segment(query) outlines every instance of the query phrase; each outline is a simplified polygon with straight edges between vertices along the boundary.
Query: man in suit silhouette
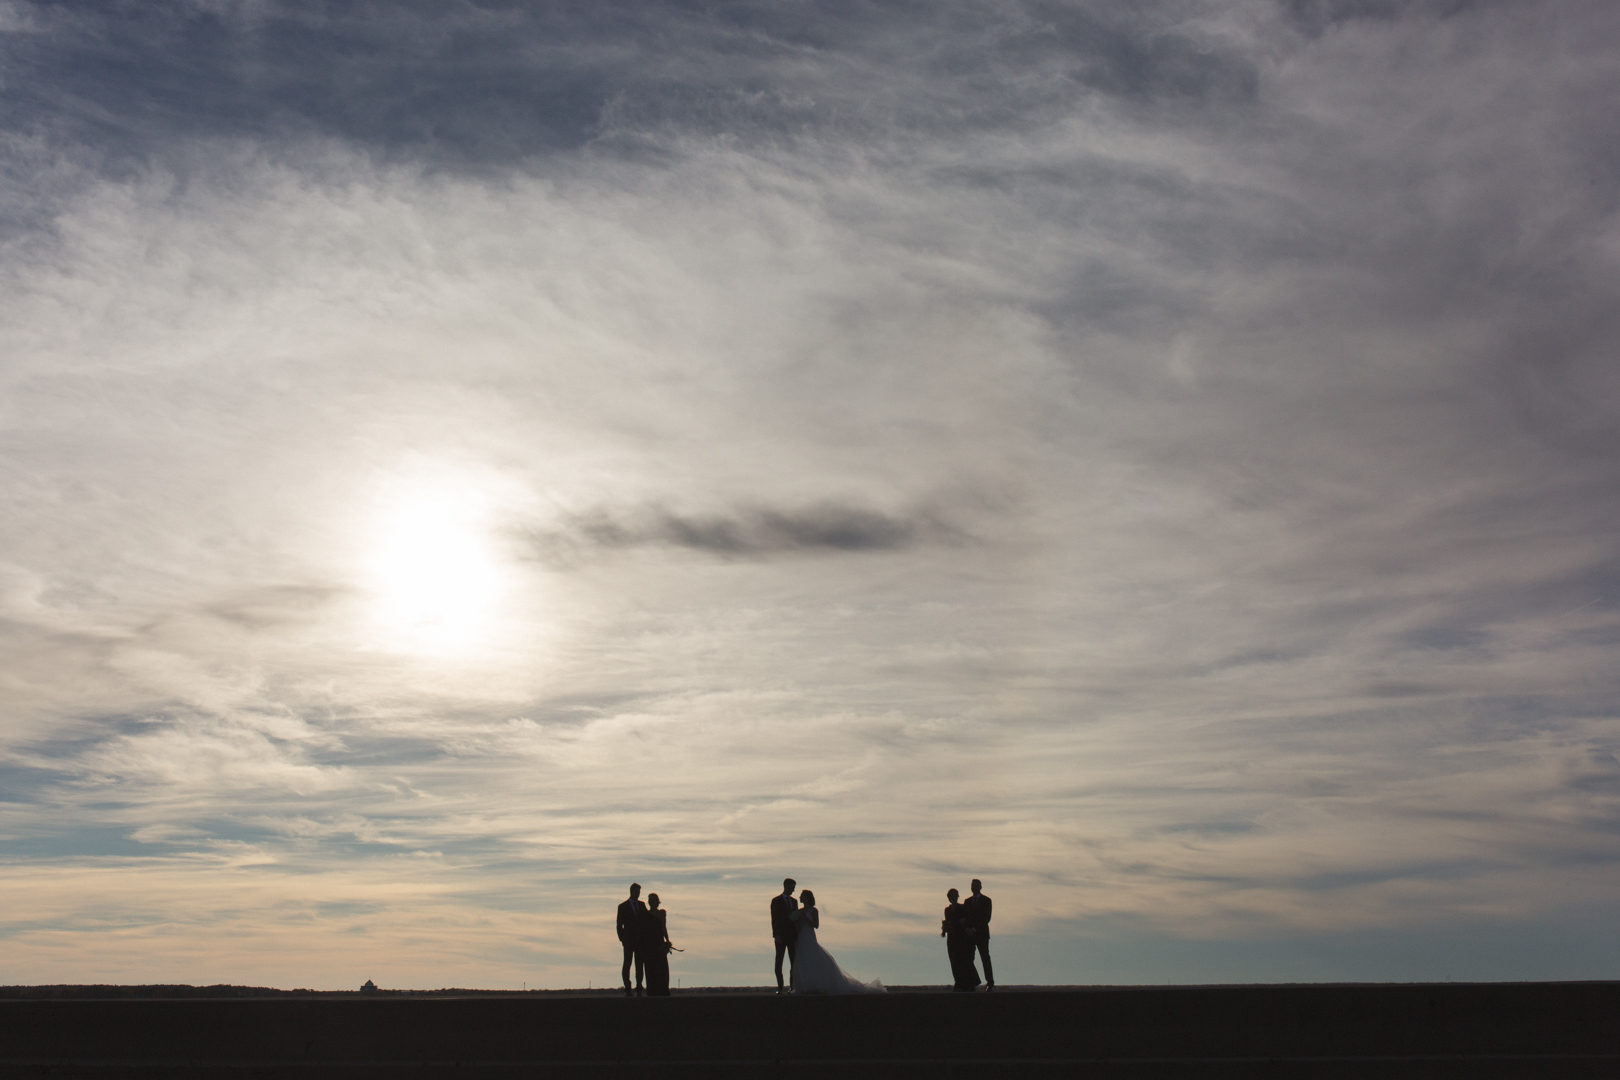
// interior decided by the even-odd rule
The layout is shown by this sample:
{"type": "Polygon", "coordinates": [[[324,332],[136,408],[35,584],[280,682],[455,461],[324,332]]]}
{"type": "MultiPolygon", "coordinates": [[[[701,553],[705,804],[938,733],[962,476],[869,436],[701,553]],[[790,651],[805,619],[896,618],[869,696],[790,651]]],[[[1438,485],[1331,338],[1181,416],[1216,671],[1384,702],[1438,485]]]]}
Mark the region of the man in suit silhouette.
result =
{"type": "Polygon", "coordinates": [[[783,957],[785,952],[792,964],[795,958],[795,946],[798,929],[795,918],[799,904],[792,895],[796,884],[792,878],[784,879],[782,893],[772,898],[770,908],[772,930],[775,947],[775,974],[779,993],[785,992],[783,973],[783,957]]]}
{"type": "Polygon", "coordinates": [[[643,995],[644,965],[640,944],[647,907],[639,900],[641,886],[637,883],[631,883],[629,890],[629,898],[617,907],[617,933],[623,947],[622,979],[626,997],[643,995]],[[633,992],[629,976],[633,961],[635,969],[635,986],[633,992]]]}
{"type": "Polygon", "coordinates": [[[983,894],[981,881],[975,878],[970,885],[972,895],[963,902],[963,921],[971,963],[972,950],[976,949],[982,963],[987,991],[993,990],[995,984],[988,947],[989,935],[988,925],[991,919],[992,909],[991,898],[983,894]]]}

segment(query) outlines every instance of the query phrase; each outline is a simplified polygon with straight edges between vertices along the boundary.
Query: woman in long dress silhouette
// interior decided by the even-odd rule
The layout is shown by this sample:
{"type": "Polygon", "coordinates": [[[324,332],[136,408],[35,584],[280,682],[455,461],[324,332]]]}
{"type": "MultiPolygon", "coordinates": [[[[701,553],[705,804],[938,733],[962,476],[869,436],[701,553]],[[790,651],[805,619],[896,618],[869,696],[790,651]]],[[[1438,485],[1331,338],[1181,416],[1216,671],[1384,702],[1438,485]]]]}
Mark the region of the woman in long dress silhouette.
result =
{"type": "Polygon", "coordinates": [[[646,988],[646,996],[671,996],[669,985],[670,980],[669,953],[672,947],[667,930],[667,911],[661,908],[658,895],[653,893],[648,895],[648,909],[643,920],[643,940],[646,988]]]}
{"type": "Polygon", "coordinates": [[[941,936],[946,938],[947,950],[953,976],[953,988],[955,992],[972,992],[978,985],[980,981],[973,959],[972,946],[968,941],[963,920],[965,909],[958,901],[959,891],[953,887],[947,893],[948,904],[943,913],[941,936]]]}
{"type": "Polygon", "coordinates": [[[796,915],[798,931],[792,977],[794,994],[864,994],[887,993],[879,979],[865,984],[840,968],[836,961],[816,940],[820,919],[813,891],[805,890],[800,895],[800,907],[796,915]]]}

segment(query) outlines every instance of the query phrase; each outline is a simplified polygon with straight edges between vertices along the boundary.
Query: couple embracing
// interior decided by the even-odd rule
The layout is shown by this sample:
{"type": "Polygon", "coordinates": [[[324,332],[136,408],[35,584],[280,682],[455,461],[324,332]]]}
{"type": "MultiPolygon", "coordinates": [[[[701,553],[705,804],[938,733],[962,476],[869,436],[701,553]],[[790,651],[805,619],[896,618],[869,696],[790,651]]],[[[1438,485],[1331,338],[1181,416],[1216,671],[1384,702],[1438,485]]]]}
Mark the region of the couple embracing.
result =
{"type": "Polygon", "coordinates": [[[971,882],[972,896],[960,903],[958,889],[952,888],[947,891],[948,905],[945,909],[941,927],[941,936],[945,937],[956,992],[973,992],[980,982],[975,962],[975,953],[982,959],[987,990],[994,990],[995,984],[989,949],[989,924],[992,913],[992,899],[983,893],[981,880],[975,879],[971,882]]]}
{"type": "Polygon", "coordinates": [[[676,950],[669,938],[667,924],[667,911],[661,908],[658,894],[650,893],[646,904],[640,901],[641,885],[633,882],[630,886],[629,898],[617,907],[617,935],[623,947],[622,979],[625,996],[670,996],[669,981],[669,953],[676,950]],[[632,965],[635,971],[636,980],[633,992],[630,980],[632,965]]]}
{"type": "Polygon", "coordinates": [[[886,993],[880,979],[864,984],[840,968],[834,959],[818,942],[817,934],[820,924],[820,916],[812,890],[803,890],[797,900],[792,894],[797,882],[784,878],[782,893],[772,898],[770,905],[772,931],[775,944],[775,972],[779,994],[785,992],[782,965],[784,954],[789,958],[792,992],[798,994],[843,994],[886,993]]]}

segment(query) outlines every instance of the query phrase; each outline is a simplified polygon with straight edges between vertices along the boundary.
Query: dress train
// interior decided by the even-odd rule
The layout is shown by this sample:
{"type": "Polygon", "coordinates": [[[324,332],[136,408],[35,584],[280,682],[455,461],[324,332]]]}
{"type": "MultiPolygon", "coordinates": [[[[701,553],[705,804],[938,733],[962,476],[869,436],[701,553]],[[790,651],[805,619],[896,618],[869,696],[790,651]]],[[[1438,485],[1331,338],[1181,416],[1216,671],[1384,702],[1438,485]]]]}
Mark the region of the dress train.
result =
{"type": "Polygon", "coordinates": [[[793,991],[797,994],[832,994],[839,995],[887,993],[879,978],[865,984],[843,970],[832,956],[818,943],[815,926],[801,918],[792,973],[793,991]]]}

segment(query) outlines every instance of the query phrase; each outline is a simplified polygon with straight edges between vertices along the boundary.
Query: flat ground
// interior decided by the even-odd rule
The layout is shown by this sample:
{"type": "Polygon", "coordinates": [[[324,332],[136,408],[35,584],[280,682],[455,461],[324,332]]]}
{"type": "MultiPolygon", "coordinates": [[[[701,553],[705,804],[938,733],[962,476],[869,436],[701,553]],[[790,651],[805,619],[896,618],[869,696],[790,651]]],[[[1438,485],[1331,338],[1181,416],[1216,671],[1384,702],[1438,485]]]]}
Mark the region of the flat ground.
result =
{"type": "Polygon", "coordinates": [[[130,996],[137,988],[5,988],[0,997],[0,1077],[661,1077],[1242,1077],[1620,1077],[1620,982],[1575,983],[1009,988],[992,994],[956,995],[918,986],[872,997],[779,997],[759,989],[691,989],[669,999],[625,999],[615,991],[345,993],[313,994],[230,988],[143,988],[166,996],[130,996]]]}

